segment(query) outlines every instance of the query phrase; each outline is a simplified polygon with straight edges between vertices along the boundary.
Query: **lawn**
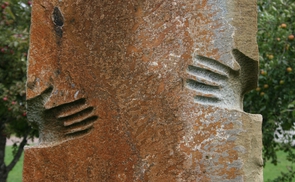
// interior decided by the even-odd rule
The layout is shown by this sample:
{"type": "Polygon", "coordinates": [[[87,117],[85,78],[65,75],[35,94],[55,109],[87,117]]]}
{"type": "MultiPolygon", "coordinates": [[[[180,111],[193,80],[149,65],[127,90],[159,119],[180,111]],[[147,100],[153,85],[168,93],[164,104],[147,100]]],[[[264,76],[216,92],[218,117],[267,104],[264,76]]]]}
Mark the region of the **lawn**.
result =
{"type": "MultiPolygon", "coordinates": [[[[264,170],[264,181],[267,182],[267,180],[271,179],[275,179],[277,177],[282,173],[280,172],[285,172],[285,174],[288,170],[287,167],[289,166],[293,166],[294,171],[295,169],[295,164],[293,164],[286,160],[286,153],[285,153],[281,151],[277,152],[278,159],[278,163],[277,166],[274,165],[269,162],[267,162],[265,167],[264,170]]],[[[292,182],[295,182],[295,179],[293,179],[292,182]]]]}
{"type": "MultiPolygon", "coordinates": [[[[9,174],[7,182],[22,182],[22,173],[23,159],[23,155],[22,155],[19,161],[9,174]]],[[[6,164],[8,164],[12,159],[12,146],[6,146],[6,148],[5,153],[6,151],[5,160],[6,164]]]]}
{"type": "MultiPolygon", "coordinates": [[[[292,165],[289,161],[286,160],[286,154],[283,152],[277,152],[278,158],[278,166],[275,166],[271,164],[268,162],[267,161],[266,166],[264,169],[264,181],[267,182],[268,179],[274,179],[278,176],[279,176],[281,172],[286,172],[287,170],[287,166],[293,166],[294,170],[295,168],[295,164],[292,165]]],[[[22,173],[23,159],[23,155],[20,160],[10,173],[9,172],[8,182],[21,182],[22,180],[22,173]]],[[[12,158],[12,148],[11,146],[7,146],[6,149],[6,155],[7,153],[5,160],[7,164],[12,158]]],[[[293,181],[295,182],[295,178],[293,181]]]]}

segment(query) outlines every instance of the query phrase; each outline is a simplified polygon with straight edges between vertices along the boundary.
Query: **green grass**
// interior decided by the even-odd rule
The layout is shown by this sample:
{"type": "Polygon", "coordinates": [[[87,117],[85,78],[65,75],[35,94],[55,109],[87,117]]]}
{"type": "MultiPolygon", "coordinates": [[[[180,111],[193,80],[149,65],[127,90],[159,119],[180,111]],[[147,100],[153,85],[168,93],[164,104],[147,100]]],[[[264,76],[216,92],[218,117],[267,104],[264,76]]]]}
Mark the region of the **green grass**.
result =
{"type": "MultiPolygon", "coordinates": [[[[287,166],[293,166],[294,170],[295,168],[295,164],[293,164],[286,160],[286,153],[280,151],[278,152],[277,153],[278,157],[278,161],[279,161],[277,166],[274,165],[269,162],[267,162],[265,167],[264,170],[264,180],[265,182],[270,179],[274,179],[280,175],[282,171],[283,172],[287,172],[287,166]]],[[[22,156],[17,164],[9,174],[8,178],[8,182],[21,182],[22,180],[22,174],[23,158],[23,154],[22,156]]],[[[6,152],[5,161],[7,165],[8,163],[8,162],[12,160],[12,148],[11,146],[7,146],[6,148],[6,152]]],[[[295,179],[292,181],[295,182],[295,179]]]]}
{"type": "MultiPolygon", "coordinates": [[[[9,174],[7,182],[22,182],[22,175],[23,159],[23,155],[22,155],[19,161],[9,174]]],[[[12,146],[6,146],[5,153],[6,151],[5,159],[5,163],[7,164],[11,161],[13,157],[12,152],[12,146]]]]}
{"type": "MultiPolygon", "coordinates": [[[[283,172],[287,173],[288,171],[287,166],[293,166],[294,171],[295,170],[295,166],[294,162],[293,164],[286,159],[287,154],[282,151],[278,151],[277,154],[278,159],[278,163],[277,166],[274,165],[269,162],[266,162],[266,165],[264,169],[264,180],[265,182],[270,179],[274,179],[281,175],[281,172],[283,172]]],[[[293,179],[292,182],[295,182],[295,179],[293,179]]]]}

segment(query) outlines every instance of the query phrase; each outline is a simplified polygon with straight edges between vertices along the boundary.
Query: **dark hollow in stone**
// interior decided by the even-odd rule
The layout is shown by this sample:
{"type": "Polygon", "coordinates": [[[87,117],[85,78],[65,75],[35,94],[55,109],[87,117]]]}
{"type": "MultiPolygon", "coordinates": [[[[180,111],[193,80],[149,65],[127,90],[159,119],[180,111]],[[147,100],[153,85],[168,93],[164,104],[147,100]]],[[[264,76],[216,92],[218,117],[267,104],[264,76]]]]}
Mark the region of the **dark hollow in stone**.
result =
{"type": "Polygon", "coordinates": [[[64,19],[62,14],[58,7],[55,7],[53,13],[53,21],[56,26],[62,27],[64,23],[64,19]]]}

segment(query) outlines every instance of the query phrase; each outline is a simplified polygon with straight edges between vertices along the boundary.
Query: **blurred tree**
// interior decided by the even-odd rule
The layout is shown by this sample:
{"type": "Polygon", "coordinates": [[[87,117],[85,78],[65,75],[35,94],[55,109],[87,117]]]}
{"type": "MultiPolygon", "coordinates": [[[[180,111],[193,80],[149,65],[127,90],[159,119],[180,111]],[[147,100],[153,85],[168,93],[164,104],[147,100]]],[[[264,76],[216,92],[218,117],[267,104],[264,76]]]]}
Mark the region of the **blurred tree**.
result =
{"type": "Polygon", "coordinates": [[[25,99],[26,95],[25,91],[26,73],[26,65],[29,37],[30,14],[31,8],[31,2],[27,0],[10,0],[4,1],[0,0],[0,77],[0,100],[1,98],[0,107],[0,182],[6,181],[8,174],[18,161],[26,144],[28,139],[36,136],[37,132],[31,128],[28,124],[26,116],[25,99]],[[6,140],[12,135],[22,138],[22,140],[19,144],[15,143],[14,146],[14,159],[8,164],[4,163],[6,140]]]}
{"type": "MultiPolygon", "coordinates": [[[[263,144],[264,148],[263,152],[264,160],[271,160],[272,163],[277,164],[276,150],[283,150],[289,154],[288,159],[295,162],[295,157],[292,151],[291,141],[295,138],[291,138],[290,142],[284,143],[278,143],[274,141],[279,138],[278,134],[284,134],[284,131],[288,131],[294,129],[295,113],[295,44],[294,36],[295,26],[294,18],[295,6],[294,0],[258,0],[258,34],[257,39],[260,55],[260,66],[259,87],[255,90],[246,95],[244,107],[247,112],[255,113],[259,113],[263,115],[263,144]],[[275,135],[273,134],[277,128],[280,128],[275,135]]],[[[294,173],[291,171],[289,174],[293,177],[294,173]]],[[[282,179],[288,179],[285,173],[285,178],[279,178],[282,179]]]]}

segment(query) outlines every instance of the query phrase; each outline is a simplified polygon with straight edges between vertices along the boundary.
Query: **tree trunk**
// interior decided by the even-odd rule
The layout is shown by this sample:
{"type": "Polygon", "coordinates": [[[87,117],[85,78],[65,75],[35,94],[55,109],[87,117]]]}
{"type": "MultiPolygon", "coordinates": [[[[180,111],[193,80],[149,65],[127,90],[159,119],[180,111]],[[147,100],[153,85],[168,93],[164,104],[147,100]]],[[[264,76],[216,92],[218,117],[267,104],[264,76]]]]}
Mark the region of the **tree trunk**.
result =
{"type": "Polygon", "coordinates": [[[5,133],[5,126],[4,122],[2,123],[0,123],[0,182],[6,182],[7,180],[8,174],[16,164],[20,158],[23,151],[24,146],[27,144],[27,134],[24,135],[22,140],[18,147],[17,151],[13,158],[13,160],[8,164],[10,165],[6,165],[4,160],[5,158],[6,136],[7,137],[5,133]]]}

